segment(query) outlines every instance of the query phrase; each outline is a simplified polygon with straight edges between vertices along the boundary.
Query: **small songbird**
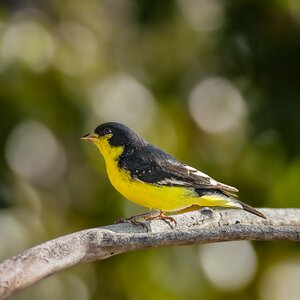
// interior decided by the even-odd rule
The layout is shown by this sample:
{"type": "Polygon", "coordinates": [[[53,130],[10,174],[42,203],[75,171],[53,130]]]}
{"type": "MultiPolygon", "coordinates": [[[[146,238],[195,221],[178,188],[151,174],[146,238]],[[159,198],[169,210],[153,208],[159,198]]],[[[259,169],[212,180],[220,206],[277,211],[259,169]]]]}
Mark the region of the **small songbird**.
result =
{"type": "Polygon", "coordinates": [[[133,202],[143,206],[149,208],[150,212],[122,220],[136,223],[140,223],[137,220],[161,219],[176,222],[172,217],[164,215],[201,207],[214,207],[239,208],[263,218],[267,218],[262,213],[252,207],[237,200],[235,193],[239,191],[231,186],[219,182],[204,173],[177,160],[173,157],[160,149],[150,144],[136,134],[128,127],[119,123],[114,122],[110,122],[99,125],[93,132],[82,137],[83,140],[88,140],[96,145],[104,157],[108,176],[112,184],[124,197],[133,202]]]}

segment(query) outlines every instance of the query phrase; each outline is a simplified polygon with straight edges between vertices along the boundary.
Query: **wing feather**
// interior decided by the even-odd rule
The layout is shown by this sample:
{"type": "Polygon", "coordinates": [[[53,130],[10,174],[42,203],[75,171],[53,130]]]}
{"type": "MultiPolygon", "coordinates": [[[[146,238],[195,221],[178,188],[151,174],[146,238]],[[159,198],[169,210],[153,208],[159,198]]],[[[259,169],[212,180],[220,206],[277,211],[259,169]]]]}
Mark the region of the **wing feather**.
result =
{"type": "Polygon", "coordinates": [[[146,144],[137,151],[132,151],[126,155],[126,153],[120,158],[119,163],[120,166],[127,170],[134,179],[144,182],[157,185],[174,186],[181,186],[199,189],[216,189],[221,191],[230,196],[234,196],[234,193],[238,192],[237,188],[218,182],[206,174],[192,167],[180,162],[170,155],[150,144],[146,144]]]}

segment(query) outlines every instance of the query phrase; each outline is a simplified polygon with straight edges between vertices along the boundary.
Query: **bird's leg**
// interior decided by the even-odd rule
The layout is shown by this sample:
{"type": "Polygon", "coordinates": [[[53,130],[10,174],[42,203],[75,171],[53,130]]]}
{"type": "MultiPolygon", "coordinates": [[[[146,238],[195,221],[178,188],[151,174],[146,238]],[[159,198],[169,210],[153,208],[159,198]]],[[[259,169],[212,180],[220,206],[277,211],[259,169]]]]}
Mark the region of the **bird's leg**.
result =
{"type": "Polygon", "coordinates": [[[165,216],[165,212],[164,212],[160,210],[154,210],[147,213],[145,213],[137,215],[127,218],[122,219],[118,219],[114,222],[117,224],[122,223],[132,223],[132,224],[141,226],[147,229],[148,232],[148,228],[146,224],[138,220],[145,220],[145,221],[158,219],[170,223],[168,222],[173,222],[177,227],[177,222],[173,217],[169,216],[165,216]]]}
{"type": "Polygon", "coordinates": [[[145,213],[136,215],[126,218],[121,218],[116,220],[115,223],[126,223],[131,222],[133,223],[140,219],[145,219],[153,215],[153,212],[147,212],[149,213],[145,213]]]}
{"type": "Polygon", "coordinates": [[[152,215],[156,212],[154,211],[149,211],[151,212],[136,215],[128,218],[121,219],[117,219],[115,222],[116,224],[125,223],[132,223],[132,224],[146,228],[148,232],[148,228],[146,224],[138,220],[144,219],[142,220],[148,220],[149,217],[154,216],[152,215]]]}
{"type": "Polygon", "coordinates": [[[177,226],[177,222],[173,217],[169,216],[165,216],[165,212],[164,212],[160,210],[157,213],[147,217],[145,220],[150,220],[159,219],[165,221],[173,222],[175,225],[176,226],[177,226]]]}

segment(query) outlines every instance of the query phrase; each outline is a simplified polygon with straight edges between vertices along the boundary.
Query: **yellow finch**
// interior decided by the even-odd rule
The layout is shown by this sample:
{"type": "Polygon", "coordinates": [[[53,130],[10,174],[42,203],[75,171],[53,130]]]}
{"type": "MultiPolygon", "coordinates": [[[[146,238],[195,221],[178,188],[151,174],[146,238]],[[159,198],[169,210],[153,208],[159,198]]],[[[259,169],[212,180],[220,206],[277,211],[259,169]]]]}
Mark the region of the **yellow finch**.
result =
{"type": "Polygon", "coordinates": [[[179,212],[191,208],[216,206],[230,208],[239,208],[263,218],[267,218],[262,213],[252,207],[237,200],[235,194],[238,190],[231,186],[219,182],[204,173],[177,160],[173,157],[160,149],[150,144],[136,134],[128,127],[119,123],[111,122],[99,125],[94,131],[94,133],[83,136],[82,139],[90,141],[96,145],[105,159],[107,173],[111,183],[121,194],[129,200],[152,210],[152,212],[132,217],[127,219],[137,223],[138,218],[149,219],[158,218],[166,220],[175,221],[172,217],[164,216],[166,212],[171,213],[179,212]]]}

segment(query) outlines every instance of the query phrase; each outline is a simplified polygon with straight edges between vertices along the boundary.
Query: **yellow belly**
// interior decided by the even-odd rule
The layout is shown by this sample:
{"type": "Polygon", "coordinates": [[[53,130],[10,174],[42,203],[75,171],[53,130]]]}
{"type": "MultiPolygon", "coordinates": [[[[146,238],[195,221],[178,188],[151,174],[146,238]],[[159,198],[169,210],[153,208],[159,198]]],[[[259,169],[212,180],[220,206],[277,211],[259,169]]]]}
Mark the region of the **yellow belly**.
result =
{"type": "Polygon", "coordinates": [[[124,197],[133,202],[151,209],[159,209],[163,211],[173,211],[178,210],[191,205],[196,201],[192,201],[193,195],[192,191],[184,188],[178,187],[171,187],[161,186],[161,187],[145,183],[140,182],[131,178],[129,174],[125,171],[114,168],[114,170],[108,170],[108,175],[110,180],[112,184],[124,197]]]}
{"type": "Polygon", "coordinates": [[[173,211],[179,211],[191,206],[195,205],[204,207],[209,206],[238,207],[235,203],[230,201],[230,200],[217,195],[210,195],[199,197],[190,189],[183,187],[159,186],[141,182],[132,178],[128,172],[119,168],[117,163],[117,159],[124,149],[121,147],[110,147],[106,144],[102,143],[97,145],[105,159],[108,176],[112,184],[124,197],[133,202],[142,206],[152,209],[157,209],[170,212],[173,211]]]}
{"type": "Polygon", "coordinates": [[[130,174],[124,170],[119,169],[116,161],[106,161],[107,172],[111,183],[124,197],[133,202],[142,206],[152,209],[158,209],[164,211],[179,211],[191,206],[194,205],[205,207],[206,206],[214,206],[233,207],[233,204],[229,201],[218,196],[210,195],[199,197],[190,189],[183,187],[159,186],[141,182],[131,178],[130,174]]]}

